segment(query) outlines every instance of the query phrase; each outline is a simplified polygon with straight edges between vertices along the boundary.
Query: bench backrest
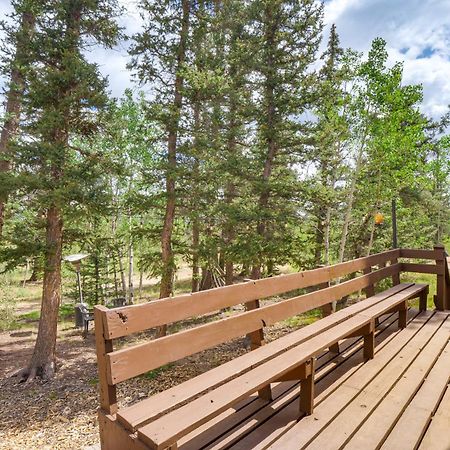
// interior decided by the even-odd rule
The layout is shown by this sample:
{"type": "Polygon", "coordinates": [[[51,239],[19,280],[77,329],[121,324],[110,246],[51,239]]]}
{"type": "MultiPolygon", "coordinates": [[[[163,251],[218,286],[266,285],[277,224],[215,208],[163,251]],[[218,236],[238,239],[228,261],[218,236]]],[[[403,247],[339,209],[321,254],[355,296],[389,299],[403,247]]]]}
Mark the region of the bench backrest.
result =
{"type": "Polygon", "coordinates": [[[102,394],[102,407],[108,410],[108,404],[115,403],[115,384],[238,337],[256,332],[267,326],[296,315],[322,306],[363,289],[371,296],[374,284],[388,277],[393,277],[394,283],[398,283],[401,266],[397,261],[400,256],[400,250],[397,249],[335,265],[307,271],[257,280],[253,280],[238,284],[154,301],[148,303],[109,309],[103,306],[96,306],[94,312],[100,387],[102,394]],[[247,307],[245,312],[142,343],[114,350],[113,340],[160,326],[218,311],[219,310],[244,303],[247,307]],[[311,287],[319,287],[318,291],[297,295],[259,308],[258,300],[311,287]],[[362,275],[328,287],[332,282],[361,271],[362,275]]]}
{"type": "Polygon", "coordinates": [[[393,284],[399,284],[401,270],[416,272],[433,273],[443,276],[444,270],[437,265],[398,263],[400,257],[438,260],[444,254],[442,250],[421,250],[396,249],[330,266],[307,271],[246,282],[234,285],[152,301],[148,303],[109,309],[103,306],[96,306],[94,311],[98,366],[102,408],[111,413],[117,410],[115,384],[235,338],[257,333],[267,326],[296,315],[325,305],[361,290],[365,290],[367,296],[374,295],[374,285],[384,279],[392,276],[393,284]],[[239,304],[246,304],[246,311],[226,318],[207,323],[156,339],[114,350],[113,340],[160,326],[218,311],[239,304]],[[269,297],[313,287],[319,288],[312,292],[287,298],[278,302],[259,307],[259,300],[269,297]],[[355,277],[332,285],[336,281],[355,273],[355,277]]]}

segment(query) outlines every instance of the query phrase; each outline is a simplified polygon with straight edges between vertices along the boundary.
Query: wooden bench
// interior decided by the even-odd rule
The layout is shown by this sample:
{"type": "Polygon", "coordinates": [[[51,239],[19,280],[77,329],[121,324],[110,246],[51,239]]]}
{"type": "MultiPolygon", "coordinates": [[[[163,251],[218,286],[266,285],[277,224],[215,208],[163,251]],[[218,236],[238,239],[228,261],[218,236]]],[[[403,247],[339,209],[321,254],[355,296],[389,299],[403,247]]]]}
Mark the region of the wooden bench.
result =
{"type": "Polygon", "coordinates": [[[399,283],[402,264],[398,262],[401,250],[394,250],[328,267],[235,285],[112,310],[100,306],[94,308],[101,405],[99,414],[102,449],[147,448],[176,448],[177,441],[256,391],[262,401],[271,402],[271,382],[301,380],[299,415],[312,413],[314,403],[314,375],[315,357],[328,347],[337,352],[339,340],[355,336],[364,336],[364,358],[372,358],[374,353],[374,331],[376,319],[389,312],[399,311],[399,327],[406,327],[407,300],[420,297],[420,309],[426,309],[428,286],[409,283],[399,283]],[[116,384],[169,363],[244,335],[248,336],[252,351],[181,384],[128,407],[117,409],[116,384]],[[113,340],[165,324],[220,310],[240,303],[247,305],[245,312],[150,341],[114,350],[113,340]],[[331,302],[363,289],[369,298],[327,316],[312,324],[265,345],[263,328],[311,309],[322,307],[329,314],[331,302]],[[296,291],[291,298],[261,306],[260,299],[315,286],[321,286],[355,273],[355,278],[318,290],[299,295],[296,291]],[[393,278],[393,287],[375,295],[375,284],[387,278],[393,278]]]}

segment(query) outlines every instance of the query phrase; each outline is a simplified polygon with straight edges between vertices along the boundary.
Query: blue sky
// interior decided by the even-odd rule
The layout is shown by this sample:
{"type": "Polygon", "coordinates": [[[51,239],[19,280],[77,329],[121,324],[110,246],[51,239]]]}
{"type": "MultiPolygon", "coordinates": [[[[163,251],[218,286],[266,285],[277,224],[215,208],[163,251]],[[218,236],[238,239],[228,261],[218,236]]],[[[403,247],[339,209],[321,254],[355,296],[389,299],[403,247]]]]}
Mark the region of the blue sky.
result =
{"type": "MultiPolygon", "coordinates": [[[[450,102],[450,0],[325,0],[325,21],[328,26],[332,23],[336,23],[343,47],[351,47],[359,51],[367,52],[374,37],[382,37],[387,41],[390,63],[404,60],[404,83],[421,83],[424,87],[423,111],[436,118],[445,113],[450,102]]],[[[127,56],[127,43],[121,43],[116,49],[107,51],[95,49],[89,58],[98,63],[102,72],[109,77],[110,88],[114,96],[120,96],[127,87],[135,87],[130,78],[130,73],[126,70],[127,56]]],[[[140,29],[140,20],[136,6],[138,0],[120,0],[127,10],[126,14],[120,18],[129,35],[140,29]]],[[[0,18],[10,9],[10,0],[0,0],[0,18]]]]}

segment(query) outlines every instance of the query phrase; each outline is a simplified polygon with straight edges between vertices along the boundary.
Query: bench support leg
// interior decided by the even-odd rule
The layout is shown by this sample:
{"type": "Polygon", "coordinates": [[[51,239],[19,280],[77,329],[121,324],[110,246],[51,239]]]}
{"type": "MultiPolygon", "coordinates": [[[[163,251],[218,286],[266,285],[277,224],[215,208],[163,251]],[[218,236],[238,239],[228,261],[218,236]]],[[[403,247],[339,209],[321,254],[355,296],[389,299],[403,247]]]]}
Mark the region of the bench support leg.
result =
{"type": "MultiPolygon", "coordinates": [[[[263,327],[259,329],[254,331],[247,334],[247,338],[249,339],[250,343],[250,349],[254,350],[265,344],[264,333],[263,327]]],[[[271,386],[267,385],[258,391],[258,396],[262,399],[268,401],[272,401],[272,397],[271,386]]],[[[249,311],[259,308],[260,306],[259,300],[254,300],[245,304],[246,310],[249,311]]]]}
{"type": "Polygon", "coordinates": [[[369,326],[367,334],[364,335],[363,356],[365,360],[373,359],[374,357],[375,341],[375,325],[373,321],[372,321],[369,326]]]}
{"type": "Polygon", "coordinates": [[[315,359],[313,358],[305,364],[306,377],[300,381],[300,412],[306,415],[310,415],[313,413],[314,401],[314,381],[315,359]]]}
{"type": "Polygon", "coordinates": [[[258,391],[258,397],[269,402],[273,400],[272,395],[271,387],[269,384],[258,391]]]}
{"type": "Polygon", "coordinates": [[[427,305],[428,293],[429,289],[427,288],[422,291],[419,298],[419,310],[422,312],[427,310],[427,305]]]}
{"type": "Polygon", "coordinates": [[[399,318],[398,323],[399,329],[403,329],[406,328],[407,324],[407,312],[408,310],[407,303],[406,301],[401,305],[401,309],[399,311],[399,318]]]}
{"type": "Polygon", "coordinates": [[[340,350],[339,343],[337,342],[333,344],[329,347],[329,351],[333,353],[339,354],[340,352],[340,350]]]}

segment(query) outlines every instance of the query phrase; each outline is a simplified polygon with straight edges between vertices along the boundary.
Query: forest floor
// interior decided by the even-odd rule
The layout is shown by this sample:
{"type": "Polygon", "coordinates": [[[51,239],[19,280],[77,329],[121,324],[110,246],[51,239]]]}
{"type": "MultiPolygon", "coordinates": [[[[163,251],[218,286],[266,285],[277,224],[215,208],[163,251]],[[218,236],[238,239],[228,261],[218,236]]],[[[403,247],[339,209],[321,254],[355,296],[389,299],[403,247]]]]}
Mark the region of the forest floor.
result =
{"type": "MultiPolygon", "coordinates": [[[[26,365],[31,356],[37,331],[36,327],[29,327],[16,331],[0,333],[0,418],[0,450],[21,449],[86,449],[99,449],[98,425],[96,412],[98,404],[98,384],[95,351],[94,332],[90,331],[86,339],[82,338],[79,330],[73,328],[73,325],[65,322],[59,328],[57,351],[59,368],[55,378],[47,383],[36,381],[26,384],[19,384],[17,378],[9,377],[11,373],[26,365]]],[[[247,351],[248,347],[246,339],[238,339],[153,371],[119,385],[119,394],[120,404],[124,406],[180,383],[211,368],[219,365],[247,351]]],[[[275,339],[297,327],[316,319],[312,316],[308,316],[302,321],[285,322],[271,328],[267,334],[268,340],[275,339]]],[[[213,320],[216,316],[208,316],[207,320],[213,320]]],[[[144,335],[137,339],[143,339],[144,335]]]]}

